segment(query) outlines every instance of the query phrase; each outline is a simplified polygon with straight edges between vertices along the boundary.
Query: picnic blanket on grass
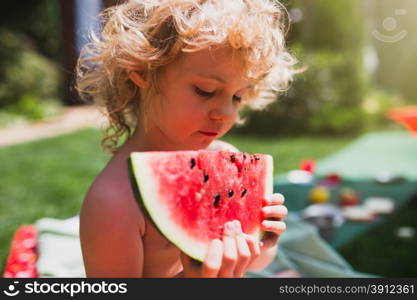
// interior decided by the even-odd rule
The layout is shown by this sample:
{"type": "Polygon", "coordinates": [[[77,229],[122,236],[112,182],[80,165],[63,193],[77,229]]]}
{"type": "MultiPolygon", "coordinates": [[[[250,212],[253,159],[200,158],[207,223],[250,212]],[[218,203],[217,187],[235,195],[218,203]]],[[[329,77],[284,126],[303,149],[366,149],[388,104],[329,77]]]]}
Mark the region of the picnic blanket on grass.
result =
{"type": "MultiPolygon", "coordinates": [[[[337,195],[342,188],[350,188],[356,191],[362,200],[372,197],[388,197],[394,202],[395,210],[399,210],[409,201],[417,196],[417,138],[404,132],[379,132],[365,135],[341,150],[317,162],[314,181],[310,183],[297,184],[289,182],[286,174],[281,174],[274,178],[274,191],[284,194],[287,200],[285,204],[290,211],[299,212],[309,205],[309,192],[318,182],[329,174],[336,173],[342,178],[342,184],[338,187],[330,190],[330,203],[337,204],[337,195]]],[[[355,238],[385,221],[390,216],[381,216],[377,221],[365,223],[347,221],[342,226],[338,227],[329,243],[337,249],[347,244],[355,238]]]]}
{"type": "Polygon", "coordinates": [[[354,181],[370,181],[374,180],[379,176],[397,176],[409,181],[413,181],[417,184],[417,136],[412,136],[405,132],[383,132],[367,134],[338,152],[323,159],[318,162],[315,172],[317,176],[321,177],[331,173],[337,173],[347,180],[354,181]]]}

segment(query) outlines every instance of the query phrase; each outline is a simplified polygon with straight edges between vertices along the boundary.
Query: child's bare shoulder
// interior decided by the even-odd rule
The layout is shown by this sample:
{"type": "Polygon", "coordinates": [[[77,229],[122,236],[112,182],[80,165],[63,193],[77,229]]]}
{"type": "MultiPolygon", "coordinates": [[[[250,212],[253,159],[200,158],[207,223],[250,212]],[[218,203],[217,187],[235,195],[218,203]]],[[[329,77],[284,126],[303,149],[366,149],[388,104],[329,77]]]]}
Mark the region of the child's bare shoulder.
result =
{"type": "Polygon", "coordinates": [[[98,215],[100,217],[106,217],[109,221],[112,220],[119,222],[123,219],[123,222],[129,222],[140,230],[142,236],[144,232],[145,221],[144,216],[136,202],[132,191],[127,173],[116,164],[109,164],[96,178],[92,184],[84,200],[82,211],[90,216],[92,214],[98,215]]]}

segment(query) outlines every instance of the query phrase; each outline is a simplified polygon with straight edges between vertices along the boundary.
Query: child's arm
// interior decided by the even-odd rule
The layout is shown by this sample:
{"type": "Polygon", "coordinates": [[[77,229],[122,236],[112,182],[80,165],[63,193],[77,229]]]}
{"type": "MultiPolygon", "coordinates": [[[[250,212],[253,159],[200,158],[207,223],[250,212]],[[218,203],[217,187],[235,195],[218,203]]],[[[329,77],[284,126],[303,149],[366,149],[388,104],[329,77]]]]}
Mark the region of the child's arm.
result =
{"type": "Polygon", "coordinates": [[[80,215],[80,238],[85,270],[87,277],[142,277],[143,267],[143,246],[140,232],[144,229],[139,220],[143,220],[143,216],[138,216],[139,212],[129,201],[120,201],[120,197],[112,197],[111,193],[90,191],[83,203],[80,215]]]}

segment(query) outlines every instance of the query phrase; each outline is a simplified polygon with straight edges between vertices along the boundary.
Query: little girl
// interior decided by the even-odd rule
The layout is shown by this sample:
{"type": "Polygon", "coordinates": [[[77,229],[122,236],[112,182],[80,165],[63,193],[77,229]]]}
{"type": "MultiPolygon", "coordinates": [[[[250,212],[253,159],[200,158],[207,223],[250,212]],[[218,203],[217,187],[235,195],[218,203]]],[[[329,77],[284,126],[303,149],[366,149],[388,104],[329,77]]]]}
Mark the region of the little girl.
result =
{"type": "Polygon", "coordinates": [[[80,215],[80,236],[85,270],[88,277],[243,277],[248,270],[253,271],[265,268],[276,255],[278,237],[286,229],[283,220],[287,213],[282,195],[276,194],[266,201],[263,213],[267,219],[262,224],[262,229],[269,233],[259,243],[242,231],[239,220],[226,223],[222,240],[216,239],[211,243],[204,262],[200,265],[196,264],[160,234],[136,203],[128,178],[127,159],[132,151],[146,151],[195,150],[200,149],[238,151],[233,146],[217,140],[228,132],[234,124],[240,122],[239,113],[244,107],[258,109],[264,107],[276,98],[278,92],[284,91],[292,78],[295,59],[286,51],[284,41],[284,8],[275,0],[131,0],[103,11],[103,28],[101,34],[85,47],[79,59],[77,71],[77,89],[84,99],[93,100],[108,118],[109,123],[102,145],[114,155],[92,184],[85,198],[80,215]]]}

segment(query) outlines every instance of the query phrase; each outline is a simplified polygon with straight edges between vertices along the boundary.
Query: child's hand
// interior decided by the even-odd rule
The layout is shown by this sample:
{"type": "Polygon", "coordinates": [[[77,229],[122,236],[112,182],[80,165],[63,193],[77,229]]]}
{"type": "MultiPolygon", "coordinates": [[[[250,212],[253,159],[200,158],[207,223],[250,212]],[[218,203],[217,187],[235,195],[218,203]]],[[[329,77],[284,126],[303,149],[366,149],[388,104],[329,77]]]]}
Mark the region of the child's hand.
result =
{"type": "Polygon", "coordinates": [[[276,193],[272,195],[271,199],[266,199],[267,204],[263,208],[262,210],[266,219],[262,223],[262,229],[266,232],[261,242],[261,250],[265,250],[274,246],[278,243],[279,235],[285,231],[286,227],[285,223],[283,221],[286,216],[287,216],[288,212],[287,208],[283,204],[285,199],[282,194],[276,193]]]}
{"type": "Polygon", "coordinates": [[[216,239],[212,241],[208,249],[205,261],[198,266],[196,261],[192,259],[183,253],[181,253],[181,258],[183,266],[183,277],[243,277],[247,268],[260,254],[260,249],[259,244],[256,239],[242,232],[240,221],[235,220],[227,223],[225,225],[223,240],[216,239]]]}
{"type": "Polygon", "coordinates": [[[284,232],[286,228],[286,224],[282,221],[286,216],[288,212],[286,207],[282,205],[284,202],[284,198],[282,194],[273,194],[271,198],[266,200],[267,203],[262,210],[266,219],[262,223],[262,230],[267,231],[259,244],[254,237],[243,233],[240,222],[236,220],[225,224],[225,228],[223,237],[223,241],[216,239],[211,242],[205,260],[202,264],[197,265],[196,261],[181,252],[181,258],[183,266],[183,277],[243,277],[248,267],[254,260],[260,256],[263,251],[273,247],[277,244],[280,234],[284,232]]]}

